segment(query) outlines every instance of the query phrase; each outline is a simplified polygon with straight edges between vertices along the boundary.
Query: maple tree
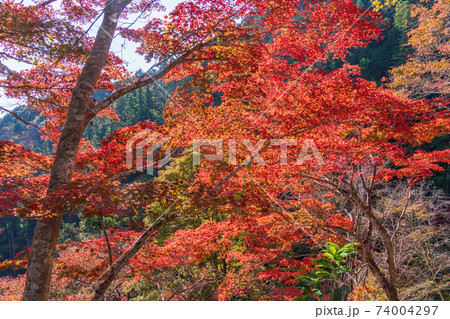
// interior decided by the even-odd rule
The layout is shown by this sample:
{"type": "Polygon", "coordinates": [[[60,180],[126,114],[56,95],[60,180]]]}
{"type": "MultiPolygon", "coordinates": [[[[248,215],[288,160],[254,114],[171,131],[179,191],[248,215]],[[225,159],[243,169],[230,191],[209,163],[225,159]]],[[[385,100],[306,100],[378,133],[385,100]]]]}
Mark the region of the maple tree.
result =
{"type": "MultiPolygon", "coordinates": [[[[196,80],[195,85],[206,82],[204,78],[214,78],[215,83],[207,82],[204,90],[198,93],[201,104],[195,103],[192,91],[180,92],[179,101],[187,101],[182,108],[174,104],[168,111],[170,115],[167,125],[175,125],[169,134],[187,136],[200,135],[204,138],[245,138],[250,140],[252,145],[261,140],[265,143],[257,146],[268,165],[257,165],[261,158],[255,158],[255,166],[248,170],[246,166],[228,167],[222,163],[205,163],[205,168],[201,167],[199,175],[202,181],[211,185],[230,186],[230,191],[246,189],[249,179],[259,185],[272,202],[285,191],[302,196],[299,204],[287,203],[282,211],[305,227],[301,217],[291,213],[305,211],[323,218],[331,217],[335,227],[348,234],[359,244],[363,258],[389,298],[393,300],[399,299],[394,244],[395,240],[373,212],[373,190],[376,185],[396,178],[409,177],[414,180],[429,176],[433,170],[443,170],[435,163],[448,162],[448,150],[426,153],[419,151],[411,155],[405,148],[409,145],[420,145],[448,132],[448,113],[425,101],[412,101],[395,95],[392,91],[379,89],[372,83],[357,78],[358,70],[348,66],[331,72],[311,65],[312,61],[328,58],[321,52],[304,52],[315,47],[305,45],[310,40],[309,33],[315,34],[310,20],[310,27],[294,41],[290,40],[298,31],[286,24],[286,29],[276,34],[270,43],[258,44],[266,48],[252,51],[248,43],[241,44],[246,48],[238,55],[240,61],[247,52],[252,52],[243,64],[233,63],[235,55],[221,56],[228,62],[203,65],[198,63],[196,68],[185,68],[185,72],[196,80]],[[324,157],[326,165],[321,166],[314,162],[304,165],[277,165],[280,149],[269,149],[268,139],[293,138],[297,136],[314,140],[324,157]],[[381,237],[387,260],[387,272],[383,271],[373,258],[370,245],[374,230],[381,237]],[[354,206],[346,215],[354,223],[354,230],[345,230],[343,216],[335,212],[341,210],[343,200],[354,206]],[[192,122],[184,111],[195,116],[200,132],[194,122],[188,128],[179,125],[178,116],[192,122]],[[207,103],[212,104],[211,95],[217,91],[222,92],[221,103],[218,107],[204,107],[207,103]],[[320,198],[330,192],[326,197],[343,196],[339,202],[320,198]],[[241,76],[230,80],[228,76],[230,69],[241,76]],[[284,59],[288,51],[294,62],[284,59]]],[[[338,54],[345,54],[345,44],[352,45],[356,42],[346,43],[342,38],[338,54]]],[[[247,155],[244,147],[237,152],[241,163],[247,155]]],[[[287,156],[296,159],[300,152],[298,148],[287,156]]],[[[371,29],[367,27],[363,30],[370,34],[371,29]]],[[[334,16],[328,12],[328,17],[334,16]]]]}
{"type": "Polygon", "coordinates": [[[47,1],[28,7],[8,0],[1,4],[9,9],[0,22],[15,35],[4,34],[0,38],[5,49],[2,59],[9,59],[13,51],[32,68],[18,72],[2,67],[2,85],[9,97],[26,98],[29,107],[40,110],[48,121],[41,129],[43,136],[57,143],[56,153],[51,157],[29,151],[10,142],[1,142],[1,181],[0,206],[2,215],[39,219],[31,249],[24,258],[6,262],[1,266],[27,267],[26,284],[23,277],[5,279],[1,287],[11,287],[17,299],[19,287],[24,287],[23,299],[104,299],[108,291],[114,296],[113,284],[125,278],[128,284],[147,278],[158,290],[161,299],[188,300],[202,296],[202,290],[211,289],[207,297],[221,300],[240,299],[290,300],[302,295],[299,278],[314,269],[313,255],[297,257],[291,248],[297,244],[316,251],[328,241],[342,246],[355,241],[364,261],[389,299],[399,300],[394,236],[374,211],[374,188],[388,181],[408,177],[412,183],[441,169],[438,163],[450,162],[450,151],[412,152],[407,147],[420,145],[448,132],[449,122],[448,111],[427,101],[414,101],[360,78],[358,67],[346,65],[331,71],[324,66],[329,59],[344,60],[350,49],[365,46],[380,35],[381,16],[375,12],[362,10],[350,1],[228,1],[200,0],[182,3],[164,19],[150,19],[143,28],[117,27],[118,18],[159,9],[158,1],[107,1],[65,1],[58,11],[47,1]],[[188,80],[174,92],[166,109],[164,126],[146,122],[117,130],[96,149],[82,137],[84,129],[95,116],[117,117],[109,106],[123,95],[163,78],[167,81],[188,80]],[[182,153],[157,177],[147,182],[130,183],[125,179],[137,171],[126,166],[126,141],[145,129],[172,138],[162,149],[169,147],[182,153]],[[56,246],[62,216],[66,212],[102,219],[113,214],[133,217],[139,213],[146,214],[145,230],[105,230],[102,237],[56,246]],[[109,51],[115,30],[128,40],[139,43],[138,53],[165,65],[160,71],[135,78],[127,72],[123,61],[109,51]],[[228,154],[235,154],[234,163],[202,160],[199,167],[193,165],[193,139],[223,139],[228,154]],[[305,140],[314,141],[326,165],[307,157],[301,143],[305,140]],[[97,9],[104,17],[96,38],[89,38],[78,24],[88,25],[99,18],[97,9]],[[374,258],[373,242],[380,237],[385,262],[374,258]],[[93,101],[92,95],[96,89],[111,92],[103,101],[93,101]],[[285,154],[289,166],[280,161],[282,146],[270,140],[289,144],[285,154]],[[38,10],[33,22],[27,18],[30,10],[38,10]]]}
{"type": "MultiPolygon", "coordinates": [[[[153,19],[148,23],[146,33],[158,37],[158,44],[162,46],[162,54],[158,57],[161,61],[176,55],[181,55],[157,75],[143,77],[126,86],[116,88],[115,81],[124,79],[129,75],[121,65],[122,61],[109,53],[112,40],[117,27],[118,19],[137,12],[144,14],[160,7],[158,1],[143,1],[134,2],[128,1],[82,1],[78,3],[63,1],[61,9],[57,10],[51,6],[52,2],[39,2],[35,5],[27,6],[9,1],[3,3],[5,15],[2,21],[5,30],[13,30],[12,34],[5,33],[3,44],[5,51],[3,59],[11,57],[11,52],[17,52],[21,61],[31,64],[31,68],[21,72],[15,72],[4,66],[1,71],[6,77],[4,86],[9,97],[17,97],[28,96],[29,106],[40,109],[50,122],[42,129],[52,140],[58,141],[46,192],[51,193],[71,182],[82,134],[87,124],[95,115],[115,116],[108,106],[118,98],[131,91],[156,81],[167,73],[173,66],[182,61],[193,51],[209,44],[215,35],[210,31],[220,32],[220,21],[210,20],[228,14],[234,15],[233,8],[224,3],[211,1],[204,4],[205,16],[204,24],[198,25],[184,23],[185,27],[181,30],[173,30],[174,26],[198,13],[203,3],[182,4],[172,14],[166,35],[161,34],[161,20],[153,19]],[[96,37],[90,40],[78,25],[92,23],[103,15],[103,19],[96,37]],[[107,89],[114,92],[105,100],[99,103],[93,103],[92,96],[95,89],[107,89]],[[30,10],[36,10],[33,15],[38,21],[29,21],[30,10]],[[29,41],[39,46],[39,50],[28,46],[29,41]],[[210,23],[219,23],[218,27],[210,30],[210,23]],[[64,124],[61,132],[58,128],[64,124]],[[170,38],[164,40],[164,35],[170,38]],[[101,13],[97,15],[99,8],[101,13]]],[[[54,211],[56,215],[39,221],[35,231],[34,242],[30,253],[27,271],[27,284],[23,299],[46,299],[50,281],[51,267],[63,212],[54,211]]],[[[143,46],[154,39],[145,39],[139,33],[128,28],[122,28],[121,32],[126,38],[139,39],[143,46]]],[[[151,54],[153,48],[147,47],[144,52],[151,54]]],[[[225,18],[226,24],[233,23],[225,18]]]]}

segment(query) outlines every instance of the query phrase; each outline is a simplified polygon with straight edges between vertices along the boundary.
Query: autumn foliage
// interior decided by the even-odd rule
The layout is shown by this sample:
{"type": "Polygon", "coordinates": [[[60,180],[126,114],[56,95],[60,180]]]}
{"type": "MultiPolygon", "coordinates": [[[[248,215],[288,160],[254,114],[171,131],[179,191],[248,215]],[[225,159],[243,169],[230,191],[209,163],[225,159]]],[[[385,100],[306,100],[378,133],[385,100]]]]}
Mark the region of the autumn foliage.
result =
{"type": "Polygon", "coordinates": [[[437,97],[442,97],[448,100],[450,86],[447,74],[450,69],[450,49],[448,29],[448,21],[450,18],[450,4],[447,0],[438,1],[427,7],[426,2],[412,7],[411,15],[416,19],[415,24],[410,29],[408,33],[408,45],[414,50],[405,64],[392,70],[393,80],[390,84],[392,87],[400,90],[414,98],[437,97]]]}
{"type": "MultiPolygon", "coordinates": [[[[163,81],[183,80],[165,107],[165,124],[145,122],[117,130],[96,148],[86,139],[81,140],[71,183],[46,192],[54,157],[36,153],[8,141],[0,141],[0,215],[44,220],[60,213],[100,219],[115,215],[130,222],[120,227],[107,229],[99,236],[58,244],[49,297],[58,300],[89,300],[117,262],[134,247],[145,230],[167,216],[173,217],[155,231],[125,266],[117,270],[104,298],[118,300],[136,299],[189,300],[293,300],[304,293],[299,287],[300,277],[312,271],[325,243],[357,243],[358,257],[351,257],[351,266],[357,269],[364,261],[380,289],[365,285],[365,279],[349,285],[354,289],[349,298],[357,299],[384,294],[395,300],[401,287],[392,264],[396,229],[383,224],[382,213],[373,211],[374,190],[399,180],[406,180],[409,187],[443,169],[440,164],[450,162],[450,150],[422,151],[419,147],[448,132],[450,125],[449,113],[441,100],[412,99],[391,89],[382,88],[360,77],[359,67],[345,63],[349,51],[379,39],[383,22],[381,14],[359,8],[350,0],[310,1],[230,1],[196,0],[179,4],[165,19],[150,19],[143,28],[120,27],[116,30],[126,39],[139,44],[138,52],[150,60],[166,63],[163,81]],[[158,177],[133,180],[129,177],[138,172],[126,166],[126,145],[128,140],[145,129],[171,138],[154,161],[160,160],[170,147],[173,152],[171,164],[158,168],[158,177]],[[218,161],[209,161],[202,157],[200,166],[193,165],[193,141],[201,139],[222,139],[225,157],[218,161]],[[311,153],[312,147],[304,149],[305,141],[313,141],[324,163],[311,153]],[[380,259],[373,254],[375,241],[382,251],[380,259]],[[286,154],[274,141],[287,143],[286,154]],[[339,67],[330,67],[330,61],[338,61],[339,67]]],[[[15,58],[31,65],[28,69],[17,71],[1,68],[1,84],[7,96],[26,100],[28,107],[39,110],[46,120],[41,130],[43,137],[56,143],[60,137],[72,92],[93,42],[92,38],[83,35],[83,27],[93,22],[104,1],[65,1],[58,11],[51,6],[30,7],[10,1],[2,1],[1,25],[15,36],[0,33],[0,60],[15,58]]],[[[111,92],[105,101],[92,101],[88,119],[102,115],[119,121],[109,103],[145,78],[134,78],[117,55],[110,53],[95,89],[111,92]]],[[[0,299],[20,300],[25,277],[0,277],[0,299]]],[[[415,70],[425,70],[412,60],[396,71],[408,76],[395,78],[393,86],[415,86],[415,70]]],[[[132,1],[120,18],[140,12],[147,14],[161,6],[153,1],[132,1]]],[[[433,8],[419,12],[419,29],[410,32],[412,43],[423,44],[420,28],[428,29],[428,15],[437,15],[433,8]]],[[[27,252],[23,252],[15,261],[3,261],[0,267],[26,267],[27,252]]],[[[425,37],[445,56],[447,48],[434,37],[425,37]]],[[[446,61],[427,62],[437,75],[446,61]]],[[[202,147],[203,154],[216,152],[213,147],[202,147]]],[[[439,34],[446,25],[432,25],[439,34]]],[[[435,6],[445,6],[447,1],[441,0],[435,6]]],[[[345,274],[338,279],[348,284],[345,274]]]]}

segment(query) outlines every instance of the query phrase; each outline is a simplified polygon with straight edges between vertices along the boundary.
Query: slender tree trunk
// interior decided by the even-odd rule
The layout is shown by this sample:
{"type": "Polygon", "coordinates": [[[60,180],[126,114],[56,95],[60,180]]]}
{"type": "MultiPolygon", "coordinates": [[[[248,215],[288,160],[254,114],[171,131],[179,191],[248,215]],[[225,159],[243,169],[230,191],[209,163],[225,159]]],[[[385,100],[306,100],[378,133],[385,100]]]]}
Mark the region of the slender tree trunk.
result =
{"type": "MultiPolygon", "coordinates": [[[[70,100],[65,123],[57,148],[51,172],[47,193],[51,193],[63,185],[67,185],[71,182],[79,147],[79,144],[88,121],[96,114],[91,112],[92,98],[95,87],[107,58],[118,19],[122,11],[131,0],[116,0],[109,3],[103,12],[104,16],[102,23],[98,31],[93,47],[78,79],[70,100]]],[[[53,216],[38,221],[34,234],[28,260],[25,289],[23,295],[23,300],[48,300],[53,261],[62,218],[64,212],[53,212],[53,216]]]]}
{"type": "Polygon", "coordinates": [[[176,218],[176,213],[172,213],[162,218],[144,231],[137,241],[133,244],[131,248],[114,262],[112,267],[110,267],[109,272],[107,276],[100,284],[95,290],[95,293],[92,300],[97,301],[102,301],[106,292],[117,276],[130,259],[134,257],[141,248],[145,245],[152,234],[162,226],[172,220],[176,218]]]}
{"type": "Polygon", "coordinates": [[[375,228],[380,236],[386,251],[386,259],[388,267],[387,271],[389,276],[385,276],[381,271],[374,260],[368,247],[363,243],[362,251],[364,260],[367,262],[371,271],[381,285],[389,300],[393,301],[397,301],[399,300],[397,284],[397,271],[395,263],[395,251],[393,243],[387,230],[379,220],[373,213],[373,206],[371,198],[372,194],[370,189],[366,189],[368,201],[366,205],[359,196],[352,182],[350,184],[350,199],[359,207],[375,228]]]}
{"type": "Polygon", "coordinates": [[[370,248],[366,245],[362,243],[362,256],[364,260],[368,265],[371,272],[373,274],[383,290],[390,301],[396,301],[400,300],[398,295],[398,291],[396,285],[392,283],[392,281],[387,278],[379,268],[372,256],[372,252],[370,252],[370,248]]]}
{"type": "Polygon", "coordinates": [[[395,263],[395,252],[393,244],[387,231],[385,227],[381,223],[373,214],[370,209],[365,211],[366,215],[369,219],[375,226],[382,240],[384,247],[386,251],[386,259],[388,267],[387,272],[389,276],[388,277],[383,274],[378,267],[376,263],[372,258],[372,254],[369,250],[369,248],[363,248],[363,257],[368,264],[371,271],[377,279],[381,285],[389,300],[394,301],[400,300],[398,295],[397,280],[397,271],[395,263]]]}
{"type": "Polygon", "coordinates": [[[15,235],[14,237],[15,226],[12,230],[11,235],[11,244],[12,254],[12,258],[10,259],[13,259],[14,258],[16,254],[15,245],[15,235]]]}
{"type": "Polygon", "coordinates": [[[8,241],[9,255],[11,260],[15,258],[14,257],[12,249],[11,239],[12,227],[10,226],[8,230],[8,241]]]}

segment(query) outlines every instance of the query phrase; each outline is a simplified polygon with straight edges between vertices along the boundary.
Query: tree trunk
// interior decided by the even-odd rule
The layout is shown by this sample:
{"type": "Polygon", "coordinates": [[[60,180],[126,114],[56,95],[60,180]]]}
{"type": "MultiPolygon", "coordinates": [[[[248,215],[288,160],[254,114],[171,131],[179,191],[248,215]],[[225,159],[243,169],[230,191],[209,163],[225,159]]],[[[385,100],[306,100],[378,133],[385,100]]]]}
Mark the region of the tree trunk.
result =
{"type": "Polygon", "coordinates": [[[157,231],[160,227],[176,218],[177,214],[173,213],[166,216],[155,223],[145,230],[139,238],[128,251],[121,256],[114,262],[112,267],[110,267],[108,276],[105,278],[95,290],[95,293],[92,300],[97,301],[102,301],[106,292],[117,276],[130,259],[134,257],[141,248],[146,244],[148,240],[155,231],[157,231]]]}
{"type": "Polygon", "coordinates": [[[372,187],[368,188],[364,187],[367,193],[367,203],[365,203],[359,196],[354,186],[353,182],[349,182],[349,191],[348,198],[356,204],[361,210],[378,232],[379,236],[380,236],[386,251],[386,259],[388,266],[388,271],[389,277],[385,276],[380,270],[373,258],[371,253],[364,243],[362,249],[364,259],[368,264],[371,271],[381,285],[389,300],[394,301],[399,300],[397,284],[397,271],[395,263],[395,249],[387,230],[373,212],[372,195],[372,187]]]}
{"type": "Polygon", "coordinates": [[[361,245],[362,251],[362,256],[364,260],[368,265],[371,272],[373,274],[383,290],[390,301],[399,301],[398,291],[396,286],[392,284],[391,280],[388,279],[379,268],[373,258],[369,248],[366,244],[362,243],[361,245]]]}
{"type": "MultiPolygon", "coordinates": [[[[121,12],[131,0],[117,0],[109,3],[103,12],[104,16],[102,23],[98,31],[93,47],[78,79],[70,100],[65,123],[57,148],[51,172],[47,193],[51,193],[64,185],[70,184],[74,170],[80,142],[86,126],[89,121],[95,114],[90,109],[92,102],[92,96],[104,65],[107,59],[115,29],[121,12]]],[[[53,216],[38,221],[34,234],[28,261],[25,288],[23,295],[23,300],[48,300],[53,261],[62,218],[64,212],[53,212],[53,216]]]]}

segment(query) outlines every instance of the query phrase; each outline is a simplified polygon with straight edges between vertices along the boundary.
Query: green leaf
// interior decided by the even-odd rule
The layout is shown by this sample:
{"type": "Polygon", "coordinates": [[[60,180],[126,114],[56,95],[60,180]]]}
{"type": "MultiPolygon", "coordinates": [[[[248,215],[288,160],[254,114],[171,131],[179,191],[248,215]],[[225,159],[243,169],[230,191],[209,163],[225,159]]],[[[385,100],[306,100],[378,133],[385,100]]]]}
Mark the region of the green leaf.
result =
{"type": "Polygon", "coordinates": [[[324,294],[323,293],[322,291],[318,289],[315,289],[313,290],[315,294],[319,297],[320,297],[324,294]]]}
{"type": "Polygon", "coordinates": [[[331,254],[336,255],[337,250],[336,249],[335,247],[331,246],[330,247],[329,245],[328,250],[331,254]]]}
{"type": "Polygon", "coordinates": [[[324,256],[328,258],[333,261],[335,261],[335,256],[329,253],[324,253],[324,256]]]}
{"type": "Polygon", "coordinates": [[[323,275],[327,276],[331,276],[331,273],[325,270],[320,270],[316,271],[316,274],[319,275],[323,274],[323,275]]]}
{"type": "Polygon", "coordinates": [[[322,267],[333,268],[333,266],[331,262],[325,259],[318,259],[313,262],[319,266],[317,267],[322,267]]]}

